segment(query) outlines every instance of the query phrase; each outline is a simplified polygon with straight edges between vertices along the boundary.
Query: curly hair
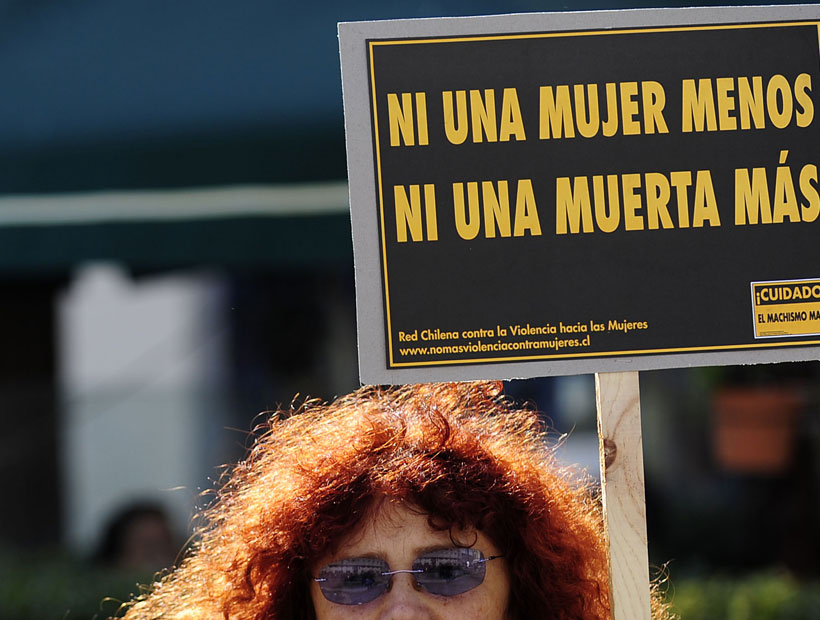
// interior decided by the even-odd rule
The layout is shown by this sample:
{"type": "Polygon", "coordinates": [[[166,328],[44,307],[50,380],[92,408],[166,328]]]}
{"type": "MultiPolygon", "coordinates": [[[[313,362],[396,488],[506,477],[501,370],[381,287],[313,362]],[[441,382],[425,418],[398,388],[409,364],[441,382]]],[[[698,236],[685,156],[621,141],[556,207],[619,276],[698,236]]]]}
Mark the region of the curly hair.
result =
{"type": "Polygon", "coordinates": [[[558,465],[544,442],[544,434],[535,412],[515,407],[500,394],[500,384],[471,383],[404,386],[396,388],[364,387],[325,406],[311,400],[295,411],[273,414],[246,460],[235,467],[208,512],[195,547],[178,568],[153,585],[153,591],[130,604],[125,619],[163,619],[311,620],[315,618],[309,592],[310,568],[360,522],[376,498],[390,498],[417,507],[440,529],[475,527],[491,539],[504,553],[511,575],[509,619],[532,618],[534,612],[554,620],[600,620],[609,617],[607,562],[600,508],[594,495],[558,465]]]}

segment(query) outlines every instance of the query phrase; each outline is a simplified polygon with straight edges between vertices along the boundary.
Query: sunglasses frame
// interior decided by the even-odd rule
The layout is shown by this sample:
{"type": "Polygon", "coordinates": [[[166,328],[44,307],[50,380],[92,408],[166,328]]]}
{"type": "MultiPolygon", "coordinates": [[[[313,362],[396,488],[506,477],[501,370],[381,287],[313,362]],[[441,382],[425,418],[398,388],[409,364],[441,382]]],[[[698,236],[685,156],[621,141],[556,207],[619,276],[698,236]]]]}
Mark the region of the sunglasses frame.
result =
{"type": "MultiPolygon", "coordinates": [[[[351,557],[329,563],[319,570],[320,577],[313,577],[313,581],[318,583],[323,596],[332,603],[349,606],[366,604],[375,600],[387,593],[392,583],[392,576],[399,574],[423,574],[427,571],[422,568],[416,569],[412,568],[391,570],[386,560],[365,557],[361,558],[351,557]],[[331,594],[322,586],[329,579],[321,577],[322,572],[333,566],[349,560],[379,560],[389,569],[377,573],[379,577],[388,577],[387,581],[383,583],[378,583],[368,590],[361,593],[368,597],[363,600],[347,602],[333,599],[331,594]]],[[[465,562],[468,567],[472,564],[486,565],[487,562],[504,557],[500,554],[485,557],[482,551],[467,547],[454,547],[437,549],[425,552],[413,559],[413,566],[421,559],[443,551],[449,551],[459,549],[474,551],[478,552],[478,558],[474,560],[465,562]]],[[[451,597],[465,593],[481,585],[484,581],[484,574],[482,574],[481,581],[462,591],[449,594],[433,592],[429,590],[427,585],[415,579],[417,586],[433,596],[451,597]]]]}

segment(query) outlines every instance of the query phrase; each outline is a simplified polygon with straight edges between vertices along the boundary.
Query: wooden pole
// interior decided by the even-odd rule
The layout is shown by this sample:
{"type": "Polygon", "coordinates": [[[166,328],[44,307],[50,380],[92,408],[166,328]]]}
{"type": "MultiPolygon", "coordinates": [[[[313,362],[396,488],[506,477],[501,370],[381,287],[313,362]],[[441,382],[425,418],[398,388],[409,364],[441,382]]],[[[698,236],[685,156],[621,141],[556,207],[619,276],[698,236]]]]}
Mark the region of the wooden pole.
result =
{"type": "Polygon", "coordinates": [[[603,508],[608,548],[611,613],[612,620],[651,620],[648,560],[639,383],[638,372],[596,373],[596,386],[603,508]]]}

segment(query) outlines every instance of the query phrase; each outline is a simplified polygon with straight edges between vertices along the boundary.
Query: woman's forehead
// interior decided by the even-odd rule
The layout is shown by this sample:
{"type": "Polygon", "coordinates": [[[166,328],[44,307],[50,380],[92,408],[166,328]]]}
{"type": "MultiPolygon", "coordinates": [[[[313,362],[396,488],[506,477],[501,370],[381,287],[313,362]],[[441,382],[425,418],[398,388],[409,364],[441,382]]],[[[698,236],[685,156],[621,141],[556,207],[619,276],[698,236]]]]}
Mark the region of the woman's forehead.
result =
{"type": "Polygon", "coordinates": [[[338,558],[357,556],[361,557],[372,556],[388,559],[392,556],[399,559],[414,558],[423,553],[436,549],[452,547],[456,544],[466,546],[476,545],[488,554],[497,550],[481,533],[472,528],[461,530],[437,529],[430,526],[429,515],[406,503],[384,498],[382,501],[375,502],[355,529],[340,540],[330,560],[338,558]]]}

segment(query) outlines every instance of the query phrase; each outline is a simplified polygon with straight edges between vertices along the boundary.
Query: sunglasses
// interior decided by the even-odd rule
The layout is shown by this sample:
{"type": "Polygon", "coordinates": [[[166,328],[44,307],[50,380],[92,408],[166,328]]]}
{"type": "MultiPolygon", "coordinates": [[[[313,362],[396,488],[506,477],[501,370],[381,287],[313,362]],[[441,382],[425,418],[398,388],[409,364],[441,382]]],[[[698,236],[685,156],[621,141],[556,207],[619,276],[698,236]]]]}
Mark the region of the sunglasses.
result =
{"type": "Polygon", "coordinates": [[[403,573],[412,574],[420,587],[431,594],[448,597],[464,593],[477,587],[485,580],[485,563],[503,556],[497,555],[486,558],[478,549],[457,547],[431,551],[416,558],[411,569],[391,570],[385,560],[377,558],[347,558],[322,567],[318,577],[314,578],[326,599],[334,603],[346,605],[361,605],[377,599],[389,589],[392,576],[403,573]]]}

